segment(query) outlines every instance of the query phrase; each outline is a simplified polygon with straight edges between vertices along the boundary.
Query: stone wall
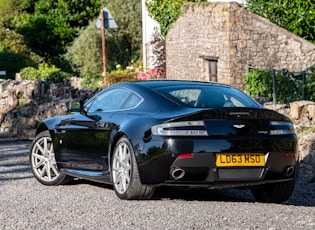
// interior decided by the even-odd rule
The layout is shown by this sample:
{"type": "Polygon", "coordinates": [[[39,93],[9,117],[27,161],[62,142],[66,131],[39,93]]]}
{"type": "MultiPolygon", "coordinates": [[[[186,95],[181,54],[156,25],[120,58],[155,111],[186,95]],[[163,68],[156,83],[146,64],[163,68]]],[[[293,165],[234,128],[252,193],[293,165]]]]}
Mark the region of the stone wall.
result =
{"type": "Polygon", "coordinates": [[[274,105],[269,103],[265,104],[266,108],[277,111],[289,117],[292,121],[294,125],[295,131],[298,136],[298,159],[300,162],[300,168],[304,169],[308,173],[313,175],[313,179],[315,182],[315,102],[309,101],[297,101],[290,103],[289,107],[286,105],[274,105]]]}
{"type": "Polygon", "coordinates": [[[290,71],[301,71],[315,63],[315,45],[297,36],[261,17],[250,12],[245,8],[234,2],[227,3],[219,2],[215,3],[201,3],[197,4],[191,3],[182,8],[182,14],[169,32],[166,39],[166,52],[167,78],[180,79],[189,79],[209,81],[208,76],[207,61],[199,57],[202,56],[215,56],[219,57],[218,64],[218,81],[222,83],[230,84],[242,89],[245,89],[241,79],[246,73],[246,68],[248,64],[259,68],[284,68],[290,71]]]}
{"type": "Polygon", "coordinates": [[[68,113],[68,106],[70,101],[74,98],[86,99],[95,93],[82,89],[75,88],[74,86],[78,87],[78,80],[74,78],[62,83],[58,83],[52,84],[45,82],[24,81],[8,80],[0,79],[0,136],[14,136],[20,138],[30,138],[34,137],[36,127],[41,120],[57,115],[63,115],[68,113]]]}

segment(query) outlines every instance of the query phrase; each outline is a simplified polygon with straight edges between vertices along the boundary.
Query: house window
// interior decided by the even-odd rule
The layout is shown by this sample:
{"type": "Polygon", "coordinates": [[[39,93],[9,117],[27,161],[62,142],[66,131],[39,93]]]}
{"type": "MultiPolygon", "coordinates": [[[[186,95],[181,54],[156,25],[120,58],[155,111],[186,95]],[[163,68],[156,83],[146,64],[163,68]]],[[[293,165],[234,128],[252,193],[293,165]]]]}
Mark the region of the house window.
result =
{"type": "Polygon", "coordinates": [[[204,59],[206,61],[207,65],[207,77],[208,81],[218,82],[218,76],[217,65],[219,57],[213,56],[207,56],[201,55],[200,58],[204,59]]]}

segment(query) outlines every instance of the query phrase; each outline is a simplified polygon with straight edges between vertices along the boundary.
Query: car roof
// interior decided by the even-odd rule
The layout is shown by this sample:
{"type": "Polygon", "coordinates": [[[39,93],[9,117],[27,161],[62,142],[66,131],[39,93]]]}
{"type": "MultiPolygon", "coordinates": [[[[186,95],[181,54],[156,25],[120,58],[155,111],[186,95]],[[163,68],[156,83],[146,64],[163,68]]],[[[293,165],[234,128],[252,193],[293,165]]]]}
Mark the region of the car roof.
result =
{"type": "Polygon", "coordinates": [[[119,83],[117,84],[128,86],[134,86],[136,85],[148,88],[156,88],[168,86],[178,86],[182,85],[182,86],[186,85],[193,86],[211,86],[211,85],[215,86],[232,88],[231,86],[214,82],[207,82],[188,80],[172,80],[165,79],[161,80],[150,80],[131,82],[127,82],[119,83]]]}

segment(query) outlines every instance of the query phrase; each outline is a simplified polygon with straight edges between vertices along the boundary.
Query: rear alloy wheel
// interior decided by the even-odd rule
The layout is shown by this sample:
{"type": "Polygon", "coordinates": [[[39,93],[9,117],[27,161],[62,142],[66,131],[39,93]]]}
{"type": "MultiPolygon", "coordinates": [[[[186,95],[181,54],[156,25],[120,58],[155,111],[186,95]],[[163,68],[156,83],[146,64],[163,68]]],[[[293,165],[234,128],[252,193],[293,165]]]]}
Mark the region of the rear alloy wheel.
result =
{"type": "Polygon", "coordinates": [[[54,149],[51,137],[49,131],[45,131],[38,134],[32,145],[30,153],[30,162],[32,171],[34,175],[38,181],[45,185],[56,185],[63,184],[69,181],[71,178],[61,173],[58,168],[56,163],[54,149]]]}
{"type": "Polygon", "coordinates": [[[282,182],[278,183],[268,184],[262,185],[256,188],[251,189],[252,194],[257,201],[267,203],[280,203],[285,201],[289,199],[293,192],[294,190],[295,182],[294,180],[292,181],[282,182]]]}
{"type": "Polygon", "coordinates": [[[135,159],[134,152],[132,146],[130,142],[126,137],[122,137],[117,143],[115,147],[112,159],[111,173],[113,184],[114,189],[116,194],[120,199],[124,199],[128,200],[133,199],[150,199],[154,192],[154,187],[143,185],[140,180],[137,164],[135,159]]]}

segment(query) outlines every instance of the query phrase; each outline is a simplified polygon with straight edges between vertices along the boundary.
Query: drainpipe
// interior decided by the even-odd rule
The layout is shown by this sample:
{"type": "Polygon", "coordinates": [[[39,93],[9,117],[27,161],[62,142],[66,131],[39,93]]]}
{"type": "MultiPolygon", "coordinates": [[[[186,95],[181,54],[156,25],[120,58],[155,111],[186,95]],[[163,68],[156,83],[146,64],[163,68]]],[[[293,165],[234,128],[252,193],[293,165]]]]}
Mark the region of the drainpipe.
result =
{"type": "Polygon", "coordinates": [[[147,62],[146,45],[146,33],[147,19],[146,14],[147,16],[147,10],[145,5],[145,1],[147,0],[142,0],[142,38],[143,54],[143,67],[145,70],[147,66],[147,62]]]}
{"type": "Polygon", "coordinates": [[[273,103],[274,105],[277,104],[276,93],[276,78],[275,69],[272,69],[271,74],[272,72],[273,87],[273,103]]]}

